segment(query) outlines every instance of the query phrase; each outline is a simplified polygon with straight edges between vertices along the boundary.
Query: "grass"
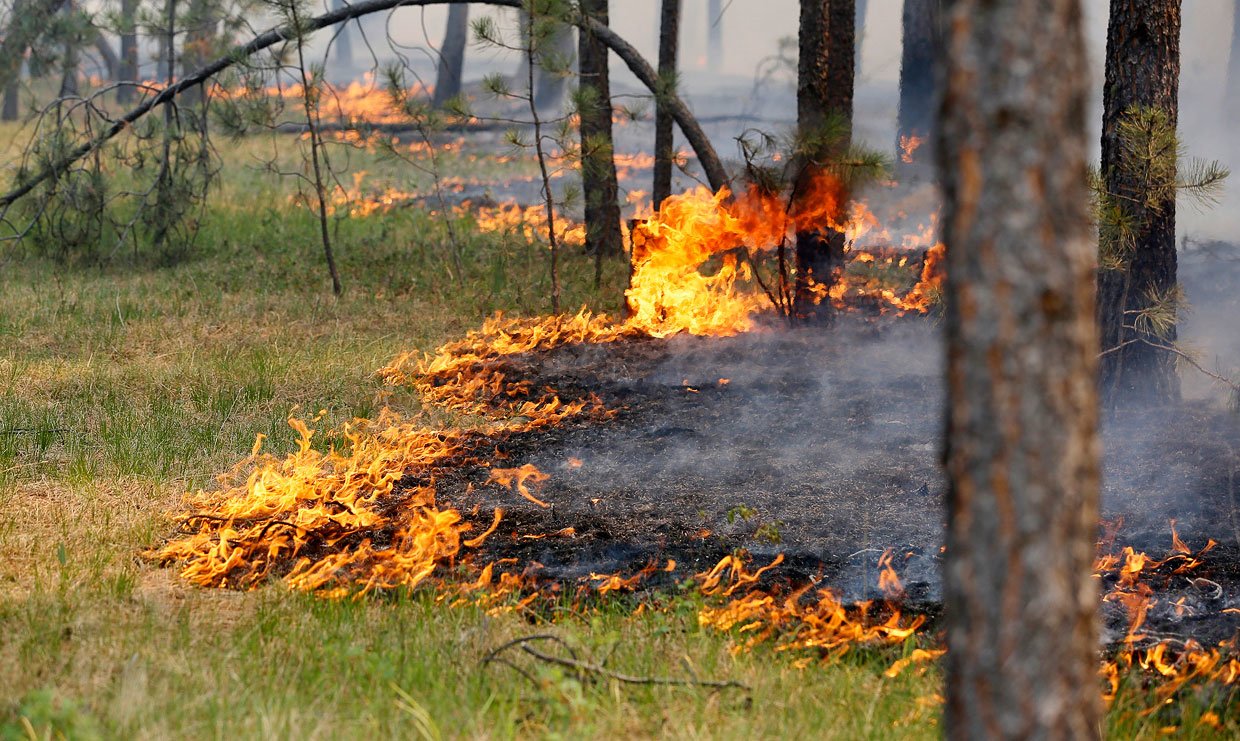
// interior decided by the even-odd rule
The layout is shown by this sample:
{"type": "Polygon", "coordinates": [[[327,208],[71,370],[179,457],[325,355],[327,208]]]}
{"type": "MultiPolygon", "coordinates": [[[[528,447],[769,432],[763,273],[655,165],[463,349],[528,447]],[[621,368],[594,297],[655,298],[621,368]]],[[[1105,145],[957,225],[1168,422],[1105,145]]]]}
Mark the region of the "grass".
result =
{"type": "MultiPolygon", "coordinates": [[[[382,403],[413,407],[417,400],[387,396],[371,373],[399,351],[430,348],[475,326],[491,312],[545,313],[548,290],[543,251],[516,236],[478,233],[464,219],[459,230],[465,274],[454,278],[445,221],[412,208],[339,222],[335,237],[346,294],[332,298],[311,214],[289,202],[289,184],[230,163],[189,260],[165,269],[122,258],[105,266],[73,267],[11,250],[0,259],[0,636],[0,738],[357,737],[729,737],[912,738],[937,736],[937,670],[886,679],[881,675],[901,650],[855,652],[826,665],[799,670],[786,657],[764,650],[733,655],[729,638],[699,629],[692,600],[677,597],[637,618],[621,603],[576,611],[549,625],[531,625],[528,617],[437,605],[431,593],[397,594],[354,602],[325,602],[272,585],[247,593],[193,589],[135,556],[165,536],[183,491],[204,486],[249,450],[257,432],[276,450],[293,445],[285,421],[291,409],[326,412],[326,424],[370,414],[382,403]],[[487,651],[513,636],[552,631],[619,672],[737,679],[751,692],[579,683],[551,667],[534,668],[531,682],[502,666],[479,664],[487,651]]],[[[592,290],[592,263],[583,255],[569,254],[564,268],[566,305],[616,310],[626,266],[608,263],[602,291],[592,290]]],[[[1151,737],[1158,726],[1141,714],[1149,698],[1136,691],[1125,694],[1107,723],[1118,736],[1151,737]]],[[[457,163],[469,177],[501,166],[480,156],[457,163]]],[[[229,149],[229,163],[244,162],[257,143],[242,142],[229,149]]],[[[1191,720],[1212,705],[1204,698],[1187,708],[1185,726],[1206,733],[1191,720]]],[[[359,163],[388,179],[400,176],[389,163],[359,163]]]]}

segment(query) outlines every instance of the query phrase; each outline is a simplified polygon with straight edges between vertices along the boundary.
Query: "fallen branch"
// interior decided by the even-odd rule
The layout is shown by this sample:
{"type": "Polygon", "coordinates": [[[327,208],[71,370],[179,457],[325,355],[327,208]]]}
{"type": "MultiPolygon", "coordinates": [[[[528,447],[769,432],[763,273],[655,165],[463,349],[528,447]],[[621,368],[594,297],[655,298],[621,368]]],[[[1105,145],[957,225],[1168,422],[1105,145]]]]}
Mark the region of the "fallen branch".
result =
{"type": "MultiPolygon", "coordinates": [[[[344,5],[330,12],[304,20],[299,29],[290,24],[268,30],[244,44],[233,47],[227,54],[179,80],[119,118],[97,136],[79,145],[62,157],[21,181],[19,185],[0,197],[0,210],[6,209],[43,182],[57,178],[76,162],[92,153],[155,108],[169,103],[179,95],[202,84],[216,75],[265,49],[306,34],[375,13],[402,7],[473,3],[520,9],[523,5],[522,0],[364,0],[355,4],[344,5]]],[[[699,123],[682,100],[672,92],[666,95],[667,108],[694,150],[712,188],[717,190],[726,186],[729,180],[716,152],[699,123]]],[[[636,77],[653,93],[658,89],[658,74],[635,48],[608,27],[589,17],[577,15],[571,19],[574,24],[592,33],[621,58],[636,77]]]]}
{"type": "Polygon", "coordinates": [[[750,687],[736,680],[706,680],[691,678],[635,676],[612,671],[600,665],[580,659],[568,643],[556,636],[549,634],[538,634],[516,638],[507,642],[489,652],[482,660],[481,664],[499,663],[509,666],[533,682],[533,677],[502,654],[516,647],[526,654],[542,662],[556,665],[573,670],[580,682],[590,678],[599,677],[633,685],[692,686],[720,689],[737,688],[749,693],[750,687]],[[546,653],[531,645],[537,642],[552,643],[562,647],[569,653],[568,657],[546,653]]]}

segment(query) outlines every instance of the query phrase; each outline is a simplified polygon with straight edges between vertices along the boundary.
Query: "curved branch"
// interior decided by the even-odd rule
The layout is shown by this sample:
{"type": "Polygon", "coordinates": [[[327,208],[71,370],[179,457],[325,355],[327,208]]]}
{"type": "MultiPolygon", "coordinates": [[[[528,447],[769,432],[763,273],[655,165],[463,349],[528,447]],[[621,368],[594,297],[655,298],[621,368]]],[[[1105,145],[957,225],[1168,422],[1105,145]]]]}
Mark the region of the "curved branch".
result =
{"type": "MultiPolygon", "coordinates": [[[[267,48],[296,38],[299,30],[289,23],[267,31],[162,90],[156,95],[117,119],[99,135],[75,148],[61,158],[26,179],[0,198],[0,210],[5,209],[47,180],[56,178],[77,161],[90,154],[155,108],[168,103],[183,92],[200,85],[216,75],[267,48]]],[[[364,0],[304,21],[300,27],[303,35],[367,15],[400,7],[473,3],[521,9],[523,0],[364,0]]],[[[694,150],[712,188],[717,190],[729,184],[726,172],[704,131],[683,101],[673,93],[667,93],[665,104],[694,150]]],[[[657,73],[635,48],[608,27],[591,18],[579,16],[572,19],[574,24],[591,32],[619,56],[638,79],[656,95],[659,88],[657,73]]]]}

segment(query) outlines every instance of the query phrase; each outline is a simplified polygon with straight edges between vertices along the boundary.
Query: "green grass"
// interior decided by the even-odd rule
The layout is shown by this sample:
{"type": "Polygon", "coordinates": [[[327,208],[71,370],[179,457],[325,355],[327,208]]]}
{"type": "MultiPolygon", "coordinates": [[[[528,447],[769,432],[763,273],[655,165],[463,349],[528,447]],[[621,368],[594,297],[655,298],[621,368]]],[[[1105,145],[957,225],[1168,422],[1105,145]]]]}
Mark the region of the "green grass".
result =
{"type": "MultiPolygon", "coordinates": [[[[492,312],[541,313],[548,309],[545,252],[517,237],[481,233],[458,223],[464,275],[454,276],[445,221],[411,208],[342,221],[334,229],[346,294],[332,297],[312,216],[289,201],[288,184],[232,164],[226,169],[191,258],[167,269],[123,259],[101,267],[72,267],[11,250],[0,259],[0,670],[0,738],[61,735],[72,738],[442,737],[912,738],[936,736],[938,675],[911,670],[893,680],[881,675],[901,650],[855,652],[829,664],[796,670],[789,657],[764,649],[732,655],[730,638],[699,629],[691,600],[672,599],[666,610],[635,617],[623,603],[577,612],[546,626],[522,616],[443,606],[426,592],[333,603],[289,592],[278,583],[245,594],[192,588],[135,556],[165,536],[183,491],[203,486],[249,451],[256,433],[266,433],[274,450],[291,448],[294,436],[284,423],[291,409],[328,412],[324,425],[371,414],[382,402],[413,409],[417,401],[399,394],[386,399],[372,372],[400,351],[431,348],[473,327],[492,312]],[[583,683],[549,667],[532,667],[532,682],[501,666],[480,664],[487,652],[510,637],[552,631],[618,672],[739,679],[750,692],[583,683]]],[[[590,259],[570,253],[565,266],[565,306],[616,310],[626,267],[610,262],[601,292],[593,291],[590,259]]],[[[1151,737],[1158,725],[1139,714],[1149,699],[1132,691],[1108,720],[1115,735],[1151,737]]],[[[465,177],[489,175],[511,164],[462,156],[453,161],[465,177]]],[[[392,180],[402,173],[390,163],[358,162],[392,180]]],[[[230,145],[230,161],[242,162],[257,142],[230,145]]],[[[1185,712],[1189,721],[1211,705],[1204,697],[1185,712]]]]}

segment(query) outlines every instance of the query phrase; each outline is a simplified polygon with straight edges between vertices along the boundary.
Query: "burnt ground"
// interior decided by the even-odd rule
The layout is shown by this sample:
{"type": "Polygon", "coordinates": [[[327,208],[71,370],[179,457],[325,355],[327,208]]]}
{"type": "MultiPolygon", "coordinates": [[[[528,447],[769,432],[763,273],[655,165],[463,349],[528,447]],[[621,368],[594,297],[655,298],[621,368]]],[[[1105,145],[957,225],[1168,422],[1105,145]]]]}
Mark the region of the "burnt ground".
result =
{"type": "MultiPolygon", "coordinates": [[[[942,427],[941,342],[935,320],[847,317],[831,330],[775,328],[730,338],[677,338],[567,347],[513,359],[515,373],[572,397],[594,392],[619,413],[614,419],[541,430],[508,438],[486,464],[456,469],[439,480],[440,501],[466,511],[502,506],[507,514],[483,547],[486,558],[514,558],[548,579],[574,579],[594,572],[632,574],[648,563],[674,558],[679,566],[663,583],[707,569],[729,552],[744,547],[762,564],[783,552],[782,579],[819,580],[851,600],[878,598],[878,559],[890,547],[911,606],[933,612],[938,604],[945,482],[939,466],[942,427]],[[487,479],[490,467],[516,467],[526,462],[551,475],[537,495],[554,506],[544,510],[487,479]],[[569,526],[576,532],[572,537],[554,534],[569,526]]],[[[1236,634],[1240,615],[1222,610],[1240,607],[1240,416],[1227,410],[1215,395],[1169,410],[1115,416],[1104,421],[1104,519],[1117,527],[1113,552],[1129,545],[1158,559],[1171,553],[1170,519],[1194,552],[1213,539],[1218,543],[1191,573],[1172,574],[1168,566],[1147,580],[1161,598],[1147,620],[1148,634],[1190,636],[1211,644],[1236,634]]],[[[1127,619],[1118,603],[1103,607],[1108,639],[1122,638],[1127,619]]]]}

